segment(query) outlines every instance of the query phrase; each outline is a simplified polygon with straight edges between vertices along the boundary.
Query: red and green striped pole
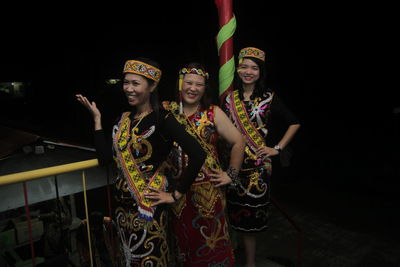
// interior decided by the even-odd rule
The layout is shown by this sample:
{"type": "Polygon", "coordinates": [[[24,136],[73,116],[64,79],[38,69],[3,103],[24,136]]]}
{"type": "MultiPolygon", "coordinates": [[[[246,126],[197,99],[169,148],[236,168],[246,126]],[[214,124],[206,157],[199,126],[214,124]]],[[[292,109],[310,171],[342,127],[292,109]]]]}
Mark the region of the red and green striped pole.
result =
{"type": "Polygon", "coordinates": [[[219,21],[220,29],[217,36],[217,45],[218,49],[220,66],[219,73],[219,93],[220,101],[222,101],[229,92],[233,90],[233,81],[235,73],[235,63],[233,53],[233,39],[232,37],[235,31],[236,27],[236,20],[233,14],[232,9],[232,0],[215,0],[215,3],[218,9],[219,17],[219,21]]]}

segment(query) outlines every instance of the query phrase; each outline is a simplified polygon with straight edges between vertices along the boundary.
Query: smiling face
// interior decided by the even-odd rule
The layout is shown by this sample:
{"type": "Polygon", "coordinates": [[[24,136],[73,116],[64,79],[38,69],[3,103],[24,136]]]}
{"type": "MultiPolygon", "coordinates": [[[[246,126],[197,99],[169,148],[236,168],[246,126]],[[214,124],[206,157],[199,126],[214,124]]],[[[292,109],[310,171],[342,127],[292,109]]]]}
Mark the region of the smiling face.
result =
{"type": "Polygon", "coordinates": [[[123,90],[127,98],[129,105],[134,106],[146,104],[148,102],[150,102],[150,93],[156,88],[156,83],[149,85],[148,81],[142,76],[137,74],[127,73],[124,78],[123,85],[123,90]]]}
{"type": "Polygon", "coordinates": [[[204,94],[205,90],[205,77],[195,74],[185,74],[183,79],[182,88],[182,98],[185,105],[195,105],[199,104],[201,99],[204,94]]]}
{"type": "Polygon", "coordinates": [[[239,66],[238,69],[238,74],[241,79],[243,83],[248,85],[255,84],[258,79],[259,79],[260,75],[260,69],[258,65],[253,61],[250,59],[245,58],[239,66]]]}

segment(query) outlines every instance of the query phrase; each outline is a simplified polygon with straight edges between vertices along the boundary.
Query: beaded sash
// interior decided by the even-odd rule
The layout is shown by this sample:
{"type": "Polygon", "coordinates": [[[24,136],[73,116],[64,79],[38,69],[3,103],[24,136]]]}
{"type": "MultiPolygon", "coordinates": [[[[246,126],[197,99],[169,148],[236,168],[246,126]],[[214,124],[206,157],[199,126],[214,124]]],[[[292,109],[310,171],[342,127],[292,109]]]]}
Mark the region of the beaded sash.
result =
{"type": "Polygon", "coordinates": [[[183,114],[179,114],[179,105],[175,102],[163,102],[164,108],[165,108],[171,112],[179,123],[185,126],[185,130],[192,136],[197,140],[207,154],[207,156],[205,162],[206,166],[217,170],[221,170],[220,164],[218,159],[216,159],[213,155],[211,144],[208,143],[202,138],[199,135],[195,130],[195,127],[191,121],[183,114]]]}
{"type": "Polygon", "coordinates": [[[120,121],[120,126],[114,137],[113,143],[119,163],[119,165],[126,179],[129,191],[136,201],[139,213],[142,218],[151,221],[154,213],[154,209],[151,205],[152,201],[144,197],[144,193],[148,188],[159,189],[163,190],[167,183],[166,178],[162,170],[165,166],[163,164],[157,169],[150,179],[146,179],[140,170],[130,148],[133,143],[130,133],[131,121],[129,117],[130,112],[124,112],[120,121]]]}
{"type": "MultiPolygon", "coordinates": [[[[210,183],[209,179],[205,179],[198,182],[194,182],[191,188],[192,193],[191,200],[193,204],[197,209],[198,212],[201,216],[211,218],[215,216],[215,204],[220,197],[224,203],[224,196],[220,188],[215,187],[213,183],[210,183]]],[[[203,176],[212,169],[222,170],[218,159],[213,154],[213,149],[212,145],[205,141],[195,129],[196,128],[192,121],[183,114],[179,114],[179,106],[177,102],[163,102],[164,108],[171,112],[180,124],[184,125],[186,131],[197,140],[207,154],[204,164],[199,175],[203,176]]],[[[174,205],[172,205],[172,210],[178,218],[181,214],[181,213],[186,205],[186,195],[184,196],[174,205]]]]}
{"type": "MultiPolygon", "coordinates": [[[[256,157],[256,150],[261,147],[266,145],[265,140],[250,119],[247,112],[243,102],[240,100],[239,93],[236,89],[230,95],[230,100],[229,107],[231,115],[235,125],[239,128],[239,131],[244,135],[247,144],[245,148],[245,152],[249,157],[250,159],[255,161],[254,165],[255,169],[260,167],[266,169],[267,173],[271,173],[271,159],[268,157],[256,157]]],[[[246,159],[243,161],[246,162],[246,159]]]]}
{"type": "Polygon", "coordinates": [[[240,101],[239,93],[236,89],[230,96],[230,110],[233,119],[235,123],[239,128],[241,132],[245,137],[247,141],[248,146],[255,152],[258,148],[265,145],[264,139],[256,128],[251,121],[241,100],[240,101]]]}

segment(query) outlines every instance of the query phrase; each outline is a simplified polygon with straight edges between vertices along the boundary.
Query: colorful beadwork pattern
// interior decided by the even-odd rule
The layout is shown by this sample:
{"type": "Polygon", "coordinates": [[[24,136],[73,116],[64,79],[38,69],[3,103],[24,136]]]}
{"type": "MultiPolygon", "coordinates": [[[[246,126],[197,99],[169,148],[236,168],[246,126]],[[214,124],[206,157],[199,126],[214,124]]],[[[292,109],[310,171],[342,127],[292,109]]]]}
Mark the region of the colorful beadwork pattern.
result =
{"type": "Polygon", "coordinates": [[[265,52],[257,48],[253,47],[246,47],[241,50],[239,54],[239,60],[245,57],[254,57],[259,59],[263,61],[265,61],[265,52]]]}
{"type": "Polygon", "coordinates": [[[153,66],[140,61],[134,60],[129,60],[125,62],[123,74],[124,73],[132,73],[144,76],[148,78],[157,82],[159,82],[161,78],[161,74],[162,74],[161,70],[153,66]]]}
{"type": "Polygon", "coordinates": [[[208,73],[203,71],[203,70],[195,68],[182,68],[179,73],[180,74],[196,74],[207,78],[207,79],[209,78],[209,74],[208,73]]]}
{"type": "Polygon", "coordinates": [[[149,187],[157,190],[164,190],[167,184],[166,176],[163,173],[164,166],[162,165],[156,170],[150,179],[145,178],[139,168],[130,148],[133,144],[134,140],[137,142],[137,135],[133,140],[130,134],[131,121],[129,117],[130,112],[124,112],[120,121],[121,125],[114,138],[114,147],[123,173],[126,179],[128,187],[132,195],[136,200],[140,217],[148,221],[152,221],[155,209],[152,205],[152,201],[144,196],[149,187]]]}

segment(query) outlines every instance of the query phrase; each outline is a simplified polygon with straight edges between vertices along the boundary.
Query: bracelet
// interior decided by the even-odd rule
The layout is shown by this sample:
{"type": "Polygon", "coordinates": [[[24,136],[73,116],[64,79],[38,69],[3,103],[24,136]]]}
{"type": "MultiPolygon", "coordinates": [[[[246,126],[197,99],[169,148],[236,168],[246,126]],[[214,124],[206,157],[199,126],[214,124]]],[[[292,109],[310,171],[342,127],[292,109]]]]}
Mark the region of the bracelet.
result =
{"type": "Polygon", "coordinates": [[[230,166],[226,172],[227,174],[231,179],[232,180],[231,184],[232,186],[236,186],[240,183],[238,175],[239,175],[239,173],[235,168],[231,167],[230,166]]]}
{"type": "Polygon", "coordinates": [[[179,201],[178,200],[175,195],[175,191],[174,190],[171,194],[171,195],[175,202],[179,201]]]}

